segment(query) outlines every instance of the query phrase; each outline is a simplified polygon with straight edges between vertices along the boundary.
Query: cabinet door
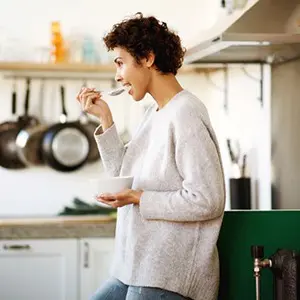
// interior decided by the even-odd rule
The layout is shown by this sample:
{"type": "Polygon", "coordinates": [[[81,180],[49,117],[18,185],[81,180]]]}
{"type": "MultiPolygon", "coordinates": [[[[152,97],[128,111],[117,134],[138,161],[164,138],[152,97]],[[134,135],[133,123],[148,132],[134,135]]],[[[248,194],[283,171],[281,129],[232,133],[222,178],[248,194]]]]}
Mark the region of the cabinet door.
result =
{"type": "Polygon", "coordinates": [[[112,261],[113,254],[114,250],[114,238],[91,238],[87,239],[82,239],[80,242],[80,274],[81,278],[80,285],[80,300],[87,300],[109,276],[109,272],[112,261]]]}
{"type": "Polygon", "coordinates": [[[0,240],[0,299],[7,300],[41,300],[74,300],[78,299],[78,241],[74,239],[62,240],[63,239],[53,240],[44,240],[0,240]]]}

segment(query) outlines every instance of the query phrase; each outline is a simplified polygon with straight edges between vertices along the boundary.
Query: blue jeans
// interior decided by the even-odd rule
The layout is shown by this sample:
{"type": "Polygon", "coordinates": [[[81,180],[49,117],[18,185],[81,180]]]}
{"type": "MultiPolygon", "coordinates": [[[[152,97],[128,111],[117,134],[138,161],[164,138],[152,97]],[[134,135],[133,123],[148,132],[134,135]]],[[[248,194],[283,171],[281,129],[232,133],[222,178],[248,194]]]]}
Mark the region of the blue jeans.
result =
{"type": "Polygon", "coordinates": [[[105,282],[96,292],[89,300],[187,300],[190,298],[185,298],[179,294],[169,291],[157,288],[145,287],[129,286],[124,284],[120,281],[115,278],[111,278],[105,282]]]}

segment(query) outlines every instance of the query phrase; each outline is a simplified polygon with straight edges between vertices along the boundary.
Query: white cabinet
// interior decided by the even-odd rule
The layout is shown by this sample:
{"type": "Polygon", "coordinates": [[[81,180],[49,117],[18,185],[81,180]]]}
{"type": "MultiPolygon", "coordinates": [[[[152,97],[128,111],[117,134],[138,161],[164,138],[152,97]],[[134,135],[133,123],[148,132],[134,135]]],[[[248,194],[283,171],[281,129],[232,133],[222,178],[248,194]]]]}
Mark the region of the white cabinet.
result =
{"type": "Polygon", "coordinates": [[[78,300],[78,294],[77,288],[78,284],[78,240],[74,239],[48,239],[46,240],[0,240],[0,299],[7,300],[41,300],[78,300]]]}
{"type": "Polygon", "coordinates": [[[109,276],[109,272],[112,261],[113,254],[114,250],[114,238],[88,238],[80,240],[80,300],[88,300],[91,296],[97,289],[109,276]]]}
{"type": "Polygon", "coordinates": [[[88,238],[86,239],[49,239],[27,240],[0,240],[0,300],[80,300],[88,300],[101,284],[108,278],[114,250],[114,238],[88,238]]]}

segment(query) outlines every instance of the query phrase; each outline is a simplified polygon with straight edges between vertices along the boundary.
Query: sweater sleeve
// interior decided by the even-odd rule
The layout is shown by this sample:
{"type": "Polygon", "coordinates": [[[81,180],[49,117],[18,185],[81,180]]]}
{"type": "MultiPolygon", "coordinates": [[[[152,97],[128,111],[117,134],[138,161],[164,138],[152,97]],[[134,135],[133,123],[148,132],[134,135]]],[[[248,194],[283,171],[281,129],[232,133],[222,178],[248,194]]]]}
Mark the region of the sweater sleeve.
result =
{"type": "MultiPolygon", "coordinates": [[[[119,176],[123,161],[124,156],[127,148],[128,142],[125,146],[118,134],[115,123],[112,126],[103,132],[101,125],[96,128],[94,135],[101,158],[106,172],[111,176],[119,176]]],[[[143,120],[137,128],[135,134],[138,132],[153,110],[156,106],[154,102],[152,105],[149,105],[143,117],[143,120]]]]}
{"type": "Polygon", "coordinates": [[[118,134],[115,124],[114,124],[103,133],[101,125],[97,128],[94,135],[97,145],[105,170],[110,176],[119,176],[125,150],[125,147],[118,134]]]}
{"type": "Polygon", "coordinates": [[[185,222],[202,221],[213,219],[222,215],[224,210],[225,198],[225,193],[223,172],[218,145],[213,131],[210,126],[206,126],[199,114],[191,112],[186,117],[183,122],[176,122],[174,131],[175,155],[175,162],[180,175],[182,178],[182,187],[180,190],[163,192],[157,191],[143,191],[140,201],[140,212],[145,219],[157,219],[169,221],[185,222]]]}

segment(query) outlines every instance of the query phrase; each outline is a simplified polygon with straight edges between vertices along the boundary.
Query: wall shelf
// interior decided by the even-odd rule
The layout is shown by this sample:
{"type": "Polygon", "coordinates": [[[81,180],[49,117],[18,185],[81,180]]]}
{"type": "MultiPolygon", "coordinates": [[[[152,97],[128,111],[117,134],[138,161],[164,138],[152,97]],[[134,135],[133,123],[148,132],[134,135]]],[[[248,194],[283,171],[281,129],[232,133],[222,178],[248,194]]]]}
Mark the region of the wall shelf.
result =
{"type": "Polygon", "coordinates": [[[73,63],[42,63],[20,62],[0,62],[0,71],[44,71],[48,72],[52,71],[57,72],[84,72],[82,73],[91,72],[114,72],[115,69],[113,65],[95,65],[91,64],[73,63]]]}
{"type": "Polygon", "coordinates": [[[0,61],[0,71],[5,79],[13,78],[20,79],[24,78],[29,77],[33,79],[48,79],[55,80],[68,79],[73,80],[94,79],[113,80],[115,75],[115,69],[114,65],[110,64],[101,64],[93,65],[95,64],[72,63],[46,63],[24,62],[6,62],[0,61]]]}
{"type": "MultiPolygon", "coordinates": [[[[115,75],[116,70],[114,64],[94,64],[72,63],[46,63],[24,62],[0,62],[0,71],[4,78],[22,78],[29,77],[33,79],[39,79],[43,78],[56,80],[57,79],[70,79],[74,80],[91,79],[96,79],[113,80],[115,75]]],[[[202,64],[198,65],[194,63],[189,65],[183,65],[177,74],[201,73],[211,71],[220,70],[221,66],[206,66],[202,64]]]]}

